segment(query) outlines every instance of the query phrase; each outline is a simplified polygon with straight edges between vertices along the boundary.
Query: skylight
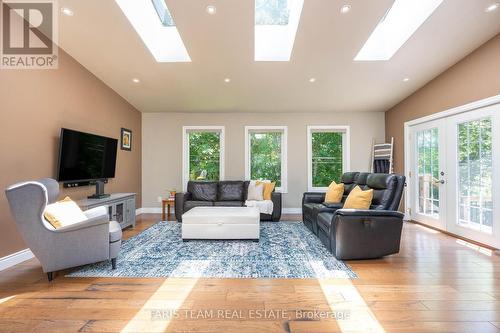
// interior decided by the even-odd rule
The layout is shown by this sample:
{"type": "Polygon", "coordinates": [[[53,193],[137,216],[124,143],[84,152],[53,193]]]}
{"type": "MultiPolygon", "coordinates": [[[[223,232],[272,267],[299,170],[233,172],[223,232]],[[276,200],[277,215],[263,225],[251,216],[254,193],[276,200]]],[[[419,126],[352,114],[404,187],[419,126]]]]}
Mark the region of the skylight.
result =
{"type": "Polygon", "coordinates": [[[155,9],[160,20],[164,26],[175,26],[175,24],[171,15],[166,5],[165,0],[151,0],[155,9]]]}
{"type": "Polygon", "coordinates": [[[190,62],[191,60],[164,0],[115,0],[118,5],[121,9],[154,57],[157,62],[190,62]]]}
{"type": "Polygon", "coordinates": [[[372,61],[389,60],[401,47],[430,16],[439,6],[444,0],[395,0],[392,6],[379,23],[354,59],[356,61],[372,61]]]}
{"type": "Polygon", "coordinates": [[[292,51],[303,5],[304,0],[255,0],[255,61],[290,61],[292,51]]]}

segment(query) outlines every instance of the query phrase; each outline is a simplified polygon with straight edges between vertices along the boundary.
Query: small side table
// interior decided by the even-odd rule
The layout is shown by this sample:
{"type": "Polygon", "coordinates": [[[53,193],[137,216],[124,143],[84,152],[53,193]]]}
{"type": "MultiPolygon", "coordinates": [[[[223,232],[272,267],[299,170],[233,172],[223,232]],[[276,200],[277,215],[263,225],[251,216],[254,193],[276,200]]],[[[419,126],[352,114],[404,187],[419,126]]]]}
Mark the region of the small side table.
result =
{"type": "Polygon", "coordinates": [[[171,218],[171,207],[173,207],[175,203],[175,199],[173,198],[162,199],[162,221],[169,221],[171,218]],[[166,208],[167,207],[168,214],[166,217],[166,208]],[[168,217],[167,219],[165,218],[168,217]]]}

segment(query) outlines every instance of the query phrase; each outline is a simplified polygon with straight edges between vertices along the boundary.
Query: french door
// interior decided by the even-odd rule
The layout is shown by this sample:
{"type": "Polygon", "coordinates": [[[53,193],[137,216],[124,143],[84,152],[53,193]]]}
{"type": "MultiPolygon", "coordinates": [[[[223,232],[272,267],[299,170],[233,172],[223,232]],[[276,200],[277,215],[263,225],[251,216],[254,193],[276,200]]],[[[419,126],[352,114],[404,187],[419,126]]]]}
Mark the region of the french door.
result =
{"type": "Polygon", "coordinates": [[[500,180],[500,123],[500,106],[499,104],[415,125],[410,127],[410,141],[411,147],[410,164],[410,213],[413,220],[495,247],[500,248],[500,180]]]}
{"type": "Polygon", "coordinates": [[[445,180],[446,172],[445,137],[445,124],[442,120],[438,120],[418,125],[413,127],[411,141],[413,145],[411,179],[412,177],[412,208],[411,210],[414,220],[424,223],[439,229],[445,229],[446,223],[446,193],[445,180]]]}

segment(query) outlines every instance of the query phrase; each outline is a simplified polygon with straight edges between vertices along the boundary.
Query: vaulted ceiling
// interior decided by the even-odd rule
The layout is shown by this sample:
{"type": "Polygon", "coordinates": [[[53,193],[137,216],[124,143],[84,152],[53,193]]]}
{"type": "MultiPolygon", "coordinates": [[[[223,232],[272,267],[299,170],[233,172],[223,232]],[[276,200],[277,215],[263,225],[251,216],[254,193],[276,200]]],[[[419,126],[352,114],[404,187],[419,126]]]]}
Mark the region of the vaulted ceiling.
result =
{"type": "Polygon", "coordinates": [[[142,112],[329,112],[384,111],[403,99],[488,40],[500,32],[500,9],[489,13],[484,10],[494,0],[445,0],[429,18],[389,61],[358,62],[353,59],[392,4],[393,0],[305,0],[290,62],[254,62],[254,0],[165,0],[192,61],[188,62],[157,62],[114,0],[59,0],[60,6],[71,8],[75,16],[60,15],[60,46],[78,61],[142,112]],[[216,5],[216,15],[208,15],[205,8],[209,5],[216,5]],[[351,11],[343,15],[339,9],[345,4],[351,5],[351,11]],[[140,83],[133,83],[131,78],[140,78],[140,83]]]}

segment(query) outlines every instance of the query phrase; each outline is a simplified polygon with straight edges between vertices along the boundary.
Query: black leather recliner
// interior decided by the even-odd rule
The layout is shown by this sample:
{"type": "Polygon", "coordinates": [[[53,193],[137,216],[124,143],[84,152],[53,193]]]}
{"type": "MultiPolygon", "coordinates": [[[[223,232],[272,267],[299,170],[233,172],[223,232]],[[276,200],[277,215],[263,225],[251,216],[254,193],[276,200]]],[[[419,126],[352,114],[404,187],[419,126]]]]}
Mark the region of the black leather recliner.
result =
{"type": "Polygon", "coordinates": [[[325,203],[325,193],[309,192],[304,193],[302,202],[303,218],[304,223],[338,259],[364,259],[377,258],[399,252],[403,218],[403,214],[397,211],[400,203],[405,183],[405,177],[393,174],[385,174],[349,172],[343,175],[341,181],[344,185],[344,193],[341,203],[325,203]],[[374,189],[372,204],[369,210],[342,209],[345,200],[350,192],[356,186],[360,186],[361,190],[374,189]]]}
{"type": "MultiPolygon", "coordinates": [[[[248,193],[249,181],[188,181],[187,192],[176,193],[175,198],[175,215],[178,222],[182,222],[182,214],[195,207],[208,206],[242,207],[245,203],[248,193]]],[[[273,210],[272,214],[261,214],[261,221],[279,221],[281,217],[282,203],[281,193],[272,191],[271,198],[273,205],[273,210]]]]}

